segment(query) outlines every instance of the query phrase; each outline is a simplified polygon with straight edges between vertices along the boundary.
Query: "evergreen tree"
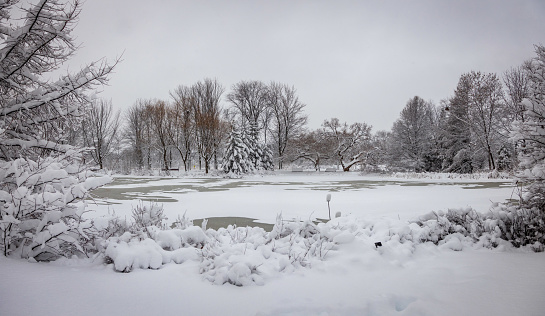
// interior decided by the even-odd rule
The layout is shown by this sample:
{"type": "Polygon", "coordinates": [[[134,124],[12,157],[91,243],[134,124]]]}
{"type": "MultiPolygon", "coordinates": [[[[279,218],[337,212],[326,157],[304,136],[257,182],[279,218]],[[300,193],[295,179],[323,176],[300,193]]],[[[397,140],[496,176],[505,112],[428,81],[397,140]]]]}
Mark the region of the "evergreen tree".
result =
{"type": "Polygon", "coordinates": [[[250,172],[254,169],[252,164],[249,158],[249,152],[248,148],[244,142],[240,132],[239,133],[234,127],[230,134],[229,141],[225,154],[223,159],[222,168],[224,172],[229,173],[241,174],[250,172]]]}
{"type": "Polygon", "coordinates": [[[471,82],[467,76],[462,76],[455,91],[454,97],[450,99],[446,110],[448,113],[446,119],[446,125],[443,131],[442,140],[442,147],[445,148],[444,154],[443,167],[447,172],[469,173],[473,172],[473,168],[471,156],[471,133],[468,122],[469,108],[469,92],[471,88],[471,82]]]}
{"type": "Polygon", "coordinates": [[[273,154],[271,150],[268,145],[262,144],[258,147],[260,147],[261,157],[260,165],[263,170],[274,170],[273,154]]]}
{"type": "Polygon", "coordinates": [[[257,124],[250,122],[248,129],[244,131],[242,135],[242,139],[247,148],[248,152],[248,158],[249,162],[253,165],[253,169],[261,169],[260,166],[261,159],[260,155],[261,155],[259,146],[258,141],[258,135],[257,124]]]}

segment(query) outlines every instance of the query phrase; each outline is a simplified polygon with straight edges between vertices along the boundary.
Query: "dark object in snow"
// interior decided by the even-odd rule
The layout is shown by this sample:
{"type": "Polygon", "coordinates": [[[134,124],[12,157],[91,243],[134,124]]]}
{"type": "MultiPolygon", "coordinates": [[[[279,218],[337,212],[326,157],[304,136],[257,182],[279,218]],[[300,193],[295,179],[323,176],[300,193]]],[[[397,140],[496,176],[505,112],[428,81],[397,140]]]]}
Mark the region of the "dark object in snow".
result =
{"type": "Polygon", "coordinates": [[[375,247],[377,248],[382,246],[382,243],[380,242],[375,242],[375,247]]]}

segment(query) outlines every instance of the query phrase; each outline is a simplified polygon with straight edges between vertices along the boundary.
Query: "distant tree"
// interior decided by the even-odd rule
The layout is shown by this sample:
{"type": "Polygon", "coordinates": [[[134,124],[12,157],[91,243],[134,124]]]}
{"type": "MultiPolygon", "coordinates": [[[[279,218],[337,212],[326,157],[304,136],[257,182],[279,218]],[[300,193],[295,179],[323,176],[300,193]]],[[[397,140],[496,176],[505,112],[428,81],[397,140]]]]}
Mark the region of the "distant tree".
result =
{"type": "Polygon", "coordinates": [[[426,157],[431,150],[434,127],[434,105],[415,95],[415,97],[409,100],[400,114],[399,119],[393,124],[391,138],[393,145],[391,148],[393,151],[393,159],[397,161],[401,166],[411,168],[418,172],[426,170],[426,157]]]}
{"type": "Polygon", "coordinates": [[[474,168],[471,157],[471,132],[469,124],[469,92],[471,88],[471,82],[467,76],[462,76],[459,81],[453,97],[448,100],[445,109],[447,113],[446,115],[444,133],[442,139],[442,145],[445,149],[443,167],[447,172],[472,173],[474,168]]]}
{"type": "Polygon", "coordinates": [[[242,174],[247,173],[255,169],[253,165],[249,158],[249,150],[244,142],[243,142],[241,133],[234,128],[230,133],[229,140],[225,154],[223,159],[222,168],[224,172],[229,173],[242,174]]]}
{"type": "Polygon", "coordinates": [[[147,114],[149,114],[149,118],[151,125],[151,129],[154,136],[155,143],[161,154],[162,160],[162,168],[168,171],[171,167],[170,150],[172,145],[171,140],[169,137],[170,131],[173,127],[172,122],[169,117],[169,108],[166,102],[161,100],[155,100],[147,109],[147,114]]]}
{"type": "Polygon", "coordinates": [[[144,168],[145,127],[144,110],[143,100],[137,100],[134,105],[127,109],[125,116],[126,126],[125,125],[124,137],[128,142],[131,153],[130,159],[133,159],[137,169],[141,169],[144,168]]]}
{"type": "Polygon", "coordinates": [[[296,89],[287,85],[273,82],[269,85],[268,94],[268,100],[270,108],[272,112],[273,119],[272,124],[272,134],[277,152],[278,156],[278,168],[282,170],[285,151],[293,137],[300,133],[307,121],[307,117],[303,112],[305,105],[299,101],[296,93],[296,89]]]}
{"type": "Polygon", "coordinates": [[[205,165],[205,172],[208,173],[210,168],[210,163],[217,152],[222,137],[221,133],[225,130],[222,128],[221,113],[222,111],[219,103],[224,90],[220,83],[214,79],[206,79],[201,82],[196,83],[193,87],[196,101],[194,104],[194,113],[195,131],[198,153],[203,160],[205,165]]]}
{"type": "Polygon", "coordinates": [[[337,118],[333,118],[322,123],[322,131],[329,142],[332,142],[334,150],[334,154],[344,171],[349,171],[351,167],[361,162],[365,158],[365,154],[370,150],[371,127],[364,123],[354,123],[350,126],[346,123],[341,124],[337,118]]]}
{"type": "Polygon", "coordinates": [[[75,1],[68,3],[52,0],[43,0],[35,4],[26,3],[21,19],[10,19],[10,14],[17,12],[16,1],[0,1],[0,207],[0,247],[5,256],[14,254],[38,260],[51,260],[59,257],[85,253],[83,246],[88,237],[85,233],[86,228],[80,225],[85,208],[84,200],[89,191],[109,181],[103,178],[89,179],[86,167],[82,162],[82,150],[68,144],[66,132],[81,124],[81,120],[91,101],[87,93],[99,84],[104,84],[114,67],[104,63],[91,63],[77,73],[63,75],[57,80],[51,80],[52,74],[73,55],[77,47],[71,35],[80,10],[80,3],[75,1]]]}
{"type": "MultiPolygon", "coordinates": [[[[503,73],[503,81],[505,89],[504,98],[505,107],[501,122],[503,127],[501,131],[503,139],[508,139],[513,131],[513,121],[525,122],[525,109],[522,103],[524,99],[529,97],[530,93],[530,81],[529,74],[531,70],[532,61],[526,61],[520,66],[511,68],[503,73]]],[[[497,158],[501,159],[499,169],[508,170],[515,168],[517,163],[517,155],[523,141],[517,142],[503,141],[497,158]]]]}
{"type": "Polygon", "coordinates": [[[371,138],[371,143],[370,148],[372,149],[368,152],[366,160],[364,161],[365,167],[369,167],[375,170],[384,168],[392,163],[392,157],[391,157],[393,150],[390,148],[392,147],[391,132],[385,131],[377,131],[371,138]]]}
{"type": "Polygon", "coordinates": [[[510,131],[511,123],[515,120],[523,122],[525,121],[525,109],[521,102],[525,99],[529,97],[530,89],[529,66],[531,65],[531,61],[527,61],[520,66],[511,68],[503,73],[503,81],[505,88],[504,101],[508,111],[506,117],[509,124],[505,124],[506,128],[510,131]]]}
{"type": "Polygon", "coordinates": [[[462,75],[454,96],[445,108],[448,113],[446,117],[446,125],[443,136],[443,147],[446,148],[444,164],[446,171],[466,173],[470,173],[487,165],[489,170],[495,169],[497,156],[502,145],[508,141],[507,137],[501,133],[505,112],[506,114],[501,83],[495,74],[487,74],[473,71],[462,75]]]}
{"type": "Polygon", "coordinates": [[[501,83],[495,74],[483,74],[479,72],[472,72],[468,74],[470,78],[472,85],[469,95],[469,120],[471,129],[478,148],[486,153],[489,171],[496,169],[496,161],[497,155],[501,146],[501,127],[502,115],[504,112],[503,93],[501,83]]]}
{"type": "Polygon", "coordinates": [[[267,85],[260,81],[241,81],[233,85],[230,93],[227,94],[227,99],[231,104],[235,110],[235,113],[242,127],[247,128],[250,124],[254,124],[259,134],[263,129],[265,120],[262,116],[269,115],[267,112],[268,104],[268,90],[267,85]]]}
{"type": "Polygon", "coordinates": [[[82,127],[81,131],[83,136],[84,146],[92,148],[90,154],[94,162],[98,165],[103,170],[105,162],[113,152],[114,148],[119,140],[118,133],[120,126],[120,111],[114,112],[112,102],[102,99],[98,99],[93,102],[82,123],[82,127]]]}
{"type": "Polygon", "coordinates": [[[327,140],[328,138],[323,131],[316,131],[303,132],[293,139],[293,145],[290,153],[291,161],[294,162],[301,159],[309,161],[312,163],[315,170],[319,171],[322,164],[332,158],[334,153],[333,142],[327,140]]]}
{"type": "Polygon", "coordinates": [[[258,145],[261,153],[260,160],[260,165],[262,170],[274,170],[274,167],[273,154],[271,150],[267,145],[262,143],[258,145]]]}
{"type": "Polygon", "coordinates": [[[537,56],[531,60],[528,71],[529,81],[528,96],[521,102],[525,109],[524,114],[524,121],[521,116],[515,123],[513,135],[515,140],[520,141],[522,145],[519,155],[521,171],[518,176],[521,182],[527,184],[526,189],[526,193],[523,202],[527,207],[535,207],[545,213],[545,47],[542,45],[536,45],[535,50],[537,56]]]}
{"type": "Polygon", "coordinates": [[[194,148],[195,136],[195,117],[194,110],[196,107],[195,103],[197,99],[193,89],[191,87],[183,86],[179,86],[170,94],[174,101],[174,106],[172,118],[174,121],[173,123],[175,128],[172,129],[173,132],[170,136],[173,144],[179,153],[183,162],[185,171],[188,171],[190,167],[189,161],[194,148]]]}
{"type": "Polygon", "coordinates": [[[259,144],[258,130],[257,123],[253,122],[248,124],[248,125],[242,132],[242,139],[246,146],[248,150],[248,158],[250,162],[253,166],[253,169],[261,169],[261,155],[262,155],[259,144]]]}

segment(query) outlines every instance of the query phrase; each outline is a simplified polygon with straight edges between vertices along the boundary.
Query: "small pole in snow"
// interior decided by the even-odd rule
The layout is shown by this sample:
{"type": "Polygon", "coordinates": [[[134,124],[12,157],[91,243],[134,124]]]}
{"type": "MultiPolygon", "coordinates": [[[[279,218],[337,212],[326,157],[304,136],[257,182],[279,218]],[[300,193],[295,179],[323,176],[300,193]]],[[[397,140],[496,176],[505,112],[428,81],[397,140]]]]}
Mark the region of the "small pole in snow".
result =
{"type": "Polygon", "coordinates": [[[331,195],[329,192],[326,197],[326,200],[328,204],[329,216],[329,220],[331,220],[331,214],[330,207],[331,195]]]}

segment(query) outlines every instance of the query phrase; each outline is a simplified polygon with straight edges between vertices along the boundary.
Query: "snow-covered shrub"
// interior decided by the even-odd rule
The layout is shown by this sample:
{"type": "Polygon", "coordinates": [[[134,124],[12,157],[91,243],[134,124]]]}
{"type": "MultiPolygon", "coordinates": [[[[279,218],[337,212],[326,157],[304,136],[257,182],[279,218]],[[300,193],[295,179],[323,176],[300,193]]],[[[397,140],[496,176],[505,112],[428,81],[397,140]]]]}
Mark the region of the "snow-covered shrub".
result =
{"type": "MultiPolygon", "coordinates": [[[[179,214],[176,220],[175,220],[171,226],[171,228],[182,229],[184,229],[190,226],[193,226],[193,222],[187,217],[185,211],[184,213],[181,217],[179,214]]],[[[203,220],[204,225],[205,223],[205,221],[207,220],[203,220]]]]}
{"type": "Polygon", "coordinates": [[[116,271],[129,272],[135,269],[157,269],[168,262],[182,263],[188,260],[200,260],[200,272],[204,279],[216,284],[223,284],[227,283],[239,286],[263,284],[268,277],[278,273],[288,273],[302,267],[310,267],[315,260],[323,260],[329,252],[339,244],[349,243],[355,240],[356,229],[354,225],[325,224],[321,223],[317,225],[309,221],[284,221],[280,215],[271,233],[257,227],[236,227],[230,226],[216,230],[210,229],[205,232],[201,227],[189,226],[182,229],[169,229],[161,230],[154,226],[147,227],[149,236],[128,231],[120,235],[111,237],[103,242],[102,252],[107,263],[112,263],[116,271]]]}
{"type": "Polygon", "coordinates": [[[163,209],[162,205],[152,203],[148,206],[140,202],[132,211],[132,217],[134,221],[133,226],[134,232],[145,232],[149,235],[148,227],[154,226],[160,228],[165,228],[164,220],[168,219],[164,216],[163,209]]]}
{"type": "Polygon", "coordinates": [[[432,212],[420,217],[412,222],[420,226],[419,230],[413,229],[415,239],[421,242],[431,242],[439,244],[454,234],[469,238],[474,243],[480,243],[487,247],[497,247],[499,240],[507,241],[516,247],[531,245],[535,251],[542,251],[545,243],[545,215],[534,209],[523,209],[513,206],[497,204],[493,206],[489,212],[482,214],[470,208],[460,209],[450,209],[446,212],[432,212]]]}
{"type": "Polygon", "coordinates": [[[172,251],[165,250],[154,240],[150,238],[139,239],[128,232],[118,237],[109,238],[104,254],[107,262],[113,263],[115,270],[119,272],[129,272],[135,269],[159,269],[162,265],[170,262],[174,262],[179,264],[189,260],[198,260],[198,254],[194,248],[178,248],[172,251]]]}
{"type": "Polygon", "coordinates": [[[89,191],[111,181],[111,177],[90,177],[91,173],[85,170],[82,165],[78,164],[78,160],[81,156],[79,151],[70,151],[65,154],[54,157],[39,158],[35,160],[21,158],[10,161],[6,161],[0,164],[0,242],[4,256],[16,252],[24,258],[33,258],[37,260],[51,260],[59,257],[85,253],[83,246],[90,238],[84,227],[81,217],[85,210],[86,204],[84,200],[87,196],[89,191]]]}

